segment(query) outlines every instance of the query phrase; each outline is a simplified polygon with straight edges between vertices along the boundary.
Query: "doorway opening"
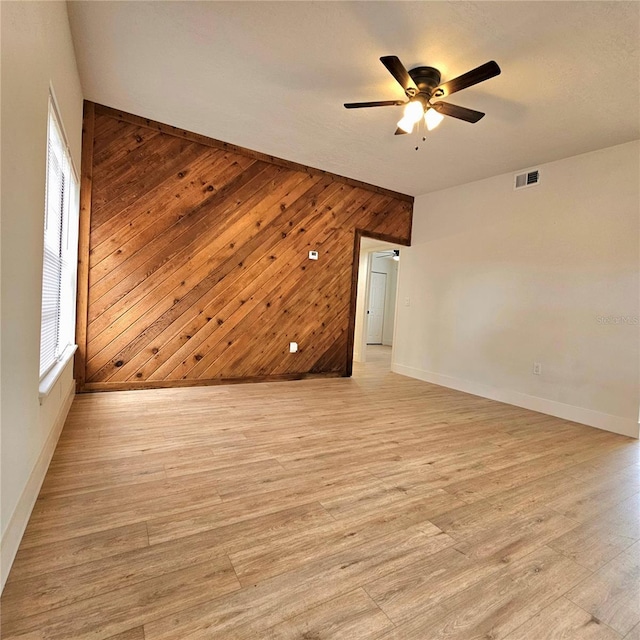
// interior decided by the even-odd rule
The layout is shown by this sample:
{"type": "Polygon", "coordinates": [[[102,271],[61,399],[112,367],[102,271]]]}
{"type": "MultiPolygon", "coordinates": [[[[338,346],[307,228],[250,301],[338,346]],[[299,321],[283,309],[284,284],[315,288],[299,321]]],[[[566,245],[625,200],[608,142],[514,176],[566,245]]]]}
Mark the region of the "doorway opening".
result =
{"type": "Polygon", "coordinates": [[[360,243],[356,304],[353,357],[353,363],[370,363],[390,370],[391,366],[394,337],[396,312],[397,284],[402,246],[395,244],[362,236],[360,243]]]}

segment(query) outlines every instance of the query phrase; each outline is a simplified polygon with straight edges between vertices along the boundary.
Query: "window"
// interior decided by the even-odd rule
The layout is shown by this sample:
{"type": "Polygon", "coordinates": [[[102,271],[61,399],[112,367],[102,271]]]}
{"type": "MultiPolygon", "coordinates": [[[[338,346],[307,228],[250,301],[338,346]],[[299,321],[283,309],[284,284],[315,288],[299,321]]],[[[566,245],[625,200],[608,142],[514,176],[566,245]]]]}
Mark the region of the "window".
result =
{"type": "Polygon", "coordinates": [[[75,308],[78,212],[78,183],[60,121],[52,97],[49,106],[44,223],[44,244],[40,358],[40,381],[53,376],[52,385],[59,372],[56,365],[63,366],[74,352],[75,308]]]}

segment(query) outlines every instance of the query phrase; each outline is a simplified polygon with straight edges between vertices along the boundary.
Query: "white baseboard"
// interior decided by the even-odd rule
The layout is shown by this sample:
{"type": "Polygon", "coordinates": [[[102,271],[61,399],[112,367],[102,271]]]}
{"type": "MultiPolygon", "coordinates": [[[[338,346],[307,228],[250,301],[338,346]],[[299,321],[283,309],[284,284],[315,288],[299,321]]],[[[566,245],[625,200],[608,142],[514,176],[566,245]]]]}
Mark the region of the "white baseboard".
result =
{"type": "Polygon", "coordinates": [[[506,389],[502,389],[476,382],[464,380],[395,363],[390,368],[396,373],[434,384],[546,414],[637,439],[639,435],[639,426],[637,421],[629,418],[625,418],[530,395],[506,389]]]}
{"type": "Polygon", "coordinates": [[[8,576],[42,485],[67,416],[75,395],[75,381],[72,380],[65,399],[61,405],[52,428],[35,465],[31,473],[0,542],[0,594],[4,588],[8,576]]]}

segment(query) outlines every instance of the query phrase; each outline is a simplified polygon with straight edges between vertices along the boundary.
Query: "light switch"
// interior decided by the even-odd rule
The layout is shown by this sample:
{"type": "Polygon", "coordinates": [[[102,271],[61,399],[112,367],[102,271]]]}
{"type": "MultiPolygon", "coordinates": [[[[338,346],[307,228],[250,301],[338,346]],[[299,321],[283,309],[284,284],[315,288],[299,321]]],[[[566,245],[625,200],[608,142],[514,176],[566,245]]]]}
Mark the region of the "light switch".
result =
{"type": "Polygon", "coordinates": [[[289,347],[290,353],[296,353],[298,350],[298,343],[296,342],[290,342],[290,346],[289,347]]]}

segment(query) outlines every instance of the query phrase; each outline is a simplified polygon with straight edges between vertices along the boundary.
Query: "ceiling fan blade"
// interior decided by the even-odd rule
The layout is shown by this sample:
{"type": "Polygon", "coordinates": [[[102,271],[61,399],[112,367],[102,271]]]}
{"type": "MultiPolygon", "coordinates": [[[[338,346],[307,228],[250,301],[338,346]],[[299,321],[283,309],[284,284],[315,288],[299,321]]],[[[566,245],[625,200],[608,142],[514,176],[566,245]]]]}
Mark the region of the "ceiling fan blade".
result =
{"type": "Polygon", "coordinates": [[[348,109],[363,108],[372,107],[393,106],[397,106],[405,104],[405,102],[401,100],[388,100],[386,101],[358,102],[359,103],[345,103],[344,107],[348,109]]]}
{"type": "Polygon", "coordinates": [[[398,127],[395,132],[394,135],[400,135],[407,134],[408,132],[398,127]]]}
{"type": "Polygon", "coordinates": [[[438,97],[445,97],[463,89],[467,88],[501,74],[500,66],[494,61],[490,61],[472,70],[437,87],[435,95],[438,97]]]}
{"type": "Polygon", "coordinates": [[[402,87],[407,92],[414,94],[418,93],[418,89],[408,72],[397,56],[384,56],[379,59],[391,74],[402,87]]]}
{"type": "Polygon", "coordinates": [[[436,102],[431,105],[436,111],[442,114],[466,121],[471,123],[475,123],[485,116],[485,113],[477,111],[471,109],[448,103],[440,102],[436,102]]]}

